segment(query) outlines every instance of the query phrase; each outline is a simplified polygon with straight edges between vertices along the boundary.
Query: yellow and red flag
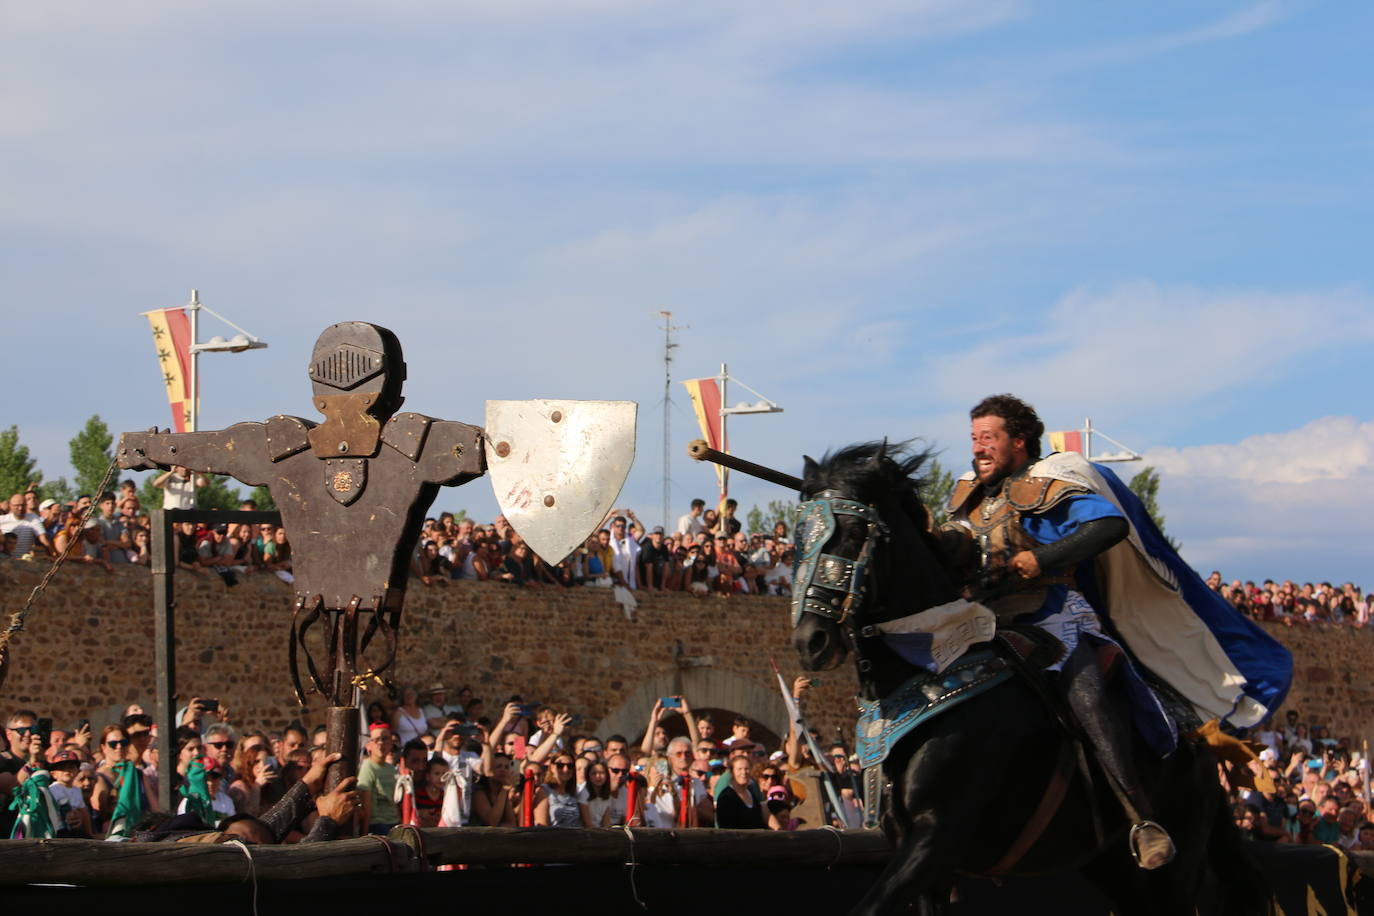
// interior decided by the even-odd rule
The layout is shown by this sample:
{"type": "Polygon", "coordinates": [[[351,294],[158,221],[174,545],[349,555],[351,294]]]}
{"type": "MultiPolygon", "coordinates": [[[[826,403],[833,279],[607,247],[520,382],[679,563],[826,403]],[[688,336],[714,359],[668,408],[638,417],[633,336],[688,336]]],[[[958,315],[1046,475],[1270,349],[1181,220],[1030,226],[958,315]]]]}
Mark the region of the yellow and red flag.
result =
{"type": "Polygon", "coordinates": [[[1051,448],[1051,452],[1074,452],[1083,453],[1083,434],[1081,430],[1055,431],[1049,433],[1051,448]]]}
{"type": "Polygon", "coordinates": [[[174,307],[144,313],[151,326],[162,375],[173,417],[173,425],[176,432],[187,432],[191,414],[190,367],[190,352],[191,336],[189,319],[183,307],[174,307]]]}
{"type": "MultiPolygon", "coordinates": [[[[689,393],[696,416],[704,438],[710,447],[722,452],[729,451],[724,435],[723,418],[721,413],[722,401],[720,385],[717,377],[685,380],[682,383],[689,393]]],[[[722,500],[724,492],[724,468],[716,463],[714,467],[722,490],[722,500]]]]}

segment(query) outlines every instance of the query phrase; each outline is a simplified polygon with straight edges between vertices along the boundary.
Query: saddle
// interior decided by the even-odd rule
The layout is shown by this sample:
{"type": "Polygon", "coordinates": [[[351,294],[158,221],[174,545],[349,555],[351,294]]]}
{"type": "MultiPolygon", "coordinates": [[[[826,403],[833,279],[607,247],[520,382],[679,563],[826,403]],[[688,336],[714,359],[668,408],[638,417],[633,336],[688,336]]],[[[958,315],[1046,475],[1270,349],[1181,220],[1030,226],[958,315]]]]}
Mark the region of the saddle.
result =
{"type": "MultiPolygon", "coordinates": [[[[1062,734],[1057,761],[1041,801],[1016,840],[997,863],[982,874],[991,877],[1007,872],[1022,858],[1046,828],[1065,797],[1076,765],[1091,780],[1079,731],[1060,692],[1046,672],[1066,657],[1068,648],[1053,635],[1035,626],[1001,624],[993,640],[973,648],[940,673],[920,671],[887,696],[871,702],[860,701],[856,745],[863,776],[865,799],[865,827],[879,826],[883,785],[882,764],[899,741],[920,726],[963,702],[1019,675],[1035,691],[1058,724],[1062,734]]],[[[1099,654],[1099,665],[1114,667],[1117,659],[1099,654]]]]}

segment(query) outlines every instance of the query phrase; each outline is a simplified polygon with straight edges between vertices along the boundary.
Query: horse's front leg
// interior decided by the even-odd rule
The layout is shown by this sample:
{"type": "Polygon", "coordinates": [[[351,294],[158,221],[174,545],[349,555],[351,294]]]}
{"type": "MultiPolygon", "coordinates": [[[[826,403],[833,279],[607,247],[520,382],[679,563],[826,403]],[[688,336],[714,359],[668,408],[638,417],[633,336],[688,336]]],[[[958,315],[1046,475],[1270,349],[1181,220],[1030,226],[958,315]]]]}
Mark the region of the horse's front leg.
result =
{"type": "Polygon", "coordinates": [[[851,916],[875,916],[892,913],[910,914],[912,904],[924,904],[916,911],[922,913],[938,913],[948,892],[947,881],[957,864],[957,856],[951,854],[952,842],[939,816],[931,812],[927,812],[906,827],[902,843],[893,850],[887,866],[866,894],[851,912],[851,916]]]}
{"type": "Polygon", "coordinates": [[[967,855],[977,820],[968,805],[973,787],[968,778],[968,768],[950,764],[963,758],[966,742],[958,735],[931,736],[917,751],[900,774],[895,773],[888,816],[884,818],[884,830],[894,849],[886,867],[852,912],[856,916],[909,912],[912,903],[925,903],[920,912],[931,912],[941,907],[953,875],[967,855]]]}

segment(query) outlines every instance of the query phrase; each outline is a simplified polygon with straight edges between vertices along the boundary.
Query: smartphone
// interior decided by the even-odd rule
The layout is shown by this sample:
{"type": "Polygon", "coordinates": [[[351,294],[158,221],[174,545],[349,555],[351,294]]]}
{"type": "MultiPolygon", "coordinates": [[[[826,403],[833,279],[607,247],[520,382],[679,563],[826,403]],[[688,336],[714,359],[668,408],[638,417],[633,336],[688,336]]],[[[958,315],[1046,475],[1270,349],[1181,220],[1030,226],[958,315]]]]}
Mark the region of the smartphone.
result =
{"type": "Polygon", "coordinates": [[[521,704],[517,707],[518,715],[526,717],[532,716],[537,708],[537,704],[521,704]]]}
{"type": "Polygon", "coordinates": [[[663,708],[681,708],[682,704],[682,701],[680,697],[672,696],[674,697],[663,697],[660,699],[660,703],[663,708]]]}
{"type": "Polygon", "coordinates": [[[477,726],[469,725],[459,725],[452,731],[462,737],[471,737],[480,734],[480,730],[477,726]]]}
{"type": "Polygon", "coordinates": [[[219,703],[218,699],[202,699],[199,701],[204,712],[217,712],[219,708],[219,703]]]}
{"type": "Polygon", "coordinates": [[[813,687],[820,686],[822,683],[822,678],[814,677],[809,679],[809,685],[813,687]]]}
{"type": "Polygon", "coordinates": [[[570,714],[568,725],[575,728],[580,727],[583,723],[583,716],[580,714],[570,714]]]}
{"type": "Polygon", "coordinates": [[[517,760],[523,760],[526,756],[526,740],[524,736],[515,735],[513,739],[513,751],[512,756],[517,760]]]}
{"type": "Polygon", "coordinates": [[[79,732],[89,728],[90,722],[89,718],[84,718],[79,721],[76,727],[76,731],[79,732]]]}
{"type": "Polygon", "coordinates": [[[46,752],[51,740],[51,735],[53,728],[53,720],[49,717],[43,717],[38,719],[36,729],[41,737],[41,746],[46,752]]]}

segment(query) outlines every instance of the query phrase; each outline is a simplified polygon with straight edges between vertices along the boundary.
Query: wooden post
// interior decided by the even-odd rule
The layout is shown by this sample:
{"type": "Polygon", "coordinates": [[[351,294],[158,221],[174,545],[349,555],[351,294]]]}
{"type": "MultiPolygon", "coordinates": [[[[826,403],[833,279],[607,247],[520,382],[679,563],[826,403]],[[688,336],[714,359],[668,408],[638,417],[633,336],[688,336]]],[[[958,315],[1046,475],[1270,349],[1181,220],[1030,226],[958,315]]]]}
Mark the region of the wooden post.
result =
{"type": "Polygon", "coordinates": [[[177,760],[176,723],[175,602],[174,577],[178,560],[174,524],[183,521],[205,521],[253,524],[267,522],[280,526],[281,518],[278,512],[221,511],[192,509],[156,510],[150,512],[150,563],[153,585],[154,617],[154,645],[156,712],[155,721],[158,731],[158,805],[167,813],[174,811],[174,786],[177,760]]]}
{"type": "Polygon", "coordinates": [[[174,594],[174,573],[177,561],[176,538],[165,510],[158,509],[150,512],[151,540],[150,561],[153,585],[154,613],[156,720],[158,731],[158,804],[163,812],[174,812],[174,784],[177,760],[176,733],[175,601],[174,594]]]}

